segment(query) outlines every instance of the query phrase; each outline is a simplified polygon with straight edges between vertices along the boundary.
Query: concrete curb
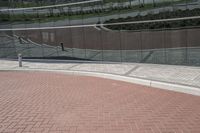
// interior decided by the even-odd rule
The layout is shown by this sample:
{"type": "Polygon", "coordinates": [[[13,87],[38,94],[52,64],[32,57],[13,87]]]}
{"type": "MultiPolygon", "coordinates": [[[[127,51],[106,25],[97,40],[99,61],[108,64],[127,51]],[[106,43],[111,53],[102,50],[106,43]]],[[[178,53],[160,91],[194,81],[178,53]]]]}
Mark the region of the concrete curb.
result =
{"type": "Polygon", "coordinates": [[[200,88],[188,86],[176,84],[163,82],[159,81],[150,80],[146,79],[142,79],[134,77],[128,77],[119,75],[103,73],[93,72],[76,71],[68,70],[58,70],[40,69],[30,69],[24,68],[20,69],[16,68],[18,69],[6,69],[3,71],[36,71],[51,72],[55,72],[67,74],[74,75],[87,76],[91,76],[96,77],[109,79],[121,81],[132,83],[136,84],[143,85],[151,87],[156,88],[173,91],[178,92],[200,96],[200,88]]]}

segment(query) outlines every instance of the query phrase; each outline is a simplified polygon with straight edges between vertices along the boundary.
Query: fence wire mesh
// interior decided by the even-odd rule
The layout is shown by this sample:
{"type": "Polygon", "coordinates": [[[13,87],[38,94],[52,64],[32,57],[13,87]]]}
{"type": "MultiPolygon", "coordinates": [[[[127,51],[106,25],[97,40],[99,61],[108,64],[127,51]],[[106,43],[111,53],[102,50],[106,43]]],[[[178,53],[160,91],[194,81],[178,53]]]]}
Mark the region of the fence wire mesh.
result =
{"type": "Polygon", "coordinates": [[[81,1],[75,4],[73,3],[49,5],[35,7],[26,7],[26,5],[22,4],[24,7],[14,9],[12,8],[0,9],[0,58],[17,58],[17,53],[22,53],[24,58],[71,59],[101,61],[126,62],[154,63],[165,64],[188,65],[200,65],[200,27],[200,17],[199,0],[169,0],[161,1],[163,0],[148,1],[118,0],[106,1],[97,0],[93,1],[81,1]]]}

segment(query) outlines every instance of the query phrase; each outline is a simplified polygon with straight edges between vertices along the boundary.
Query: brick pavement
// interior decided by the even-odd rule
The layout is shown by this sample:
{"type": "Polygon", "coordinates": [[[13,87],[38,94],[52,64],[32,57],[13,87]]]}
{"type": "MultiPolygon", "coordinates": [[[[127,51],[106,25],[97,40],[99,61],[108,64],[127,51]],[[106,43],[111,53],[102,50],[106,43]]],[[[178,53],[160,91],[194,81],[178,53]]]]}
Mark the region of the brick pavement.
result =
{"type": "Polygon", "coordinates": [[[71,133],[200,133],[200,97],[191,95],[152,88],[134,84],[106,79],[90,77],[66,75],[57,73],[37,72],[12,72],[2,71],[0,74],[0,132],[3,133],[28,132],[50,132],[54,133],[58,132],[71,133]]]}

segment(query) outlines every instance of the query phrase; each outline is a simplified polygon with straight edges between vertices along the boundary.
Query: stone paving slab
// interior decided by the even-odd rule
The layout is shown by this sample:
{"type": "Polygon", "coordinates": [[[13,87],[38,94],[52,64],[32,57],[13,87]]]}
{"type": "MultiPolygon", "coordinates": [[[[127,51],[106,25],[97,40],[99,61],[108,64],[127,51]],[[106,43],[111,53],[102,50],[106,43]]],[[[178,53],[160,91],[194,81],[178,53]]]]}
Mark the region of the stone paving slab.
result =
{"type": "Polygon", "coordinates": [[[200,67],[190,67],[178,66],[160,65],[140,65],[135,71],[131,72],[128,76],[138,77],[151,79],[160,81],[164,81],[174,83],[189,85],[194,86],[200,87],[200,67]]]}
{"type": "Polygon", "coordinates": [[[65,70],[69,69],[74,66],[79,65],[81,64],[75,63],[43,63],[33,62],[29,63],[29,61],[27,64],[27,61],[24,65],[24,68],[35,69],[39,69],[37,68],[42,69],[48,69],[55,70],[59,70],[59,69],[63,70],[67,69],[65,70]]]}
{"type": "Polygon", "coordinates": [[[187,94],[163,90],[129,83],[120,81],[99,78],[91,77],[67,75],[53,72],[34,72],[0,71],[0,132],[3,133],[200,133],[200,97],[187,94]]]}
{"type": "Polygon", "coordinates": [[[0,70],[15,70],[19,69],[21,70],[25,69],[28,70],[28,69],[32,70],[36,69],[37,70],[41,69],[44,70],[65,70],[74,71],[89,72],[93,72],[111,74],[123,76],[128,77],[140,78],[154,81],[158,81],[177,84],[196,87],[200,89],[200,67],[183,66],[169,65],[148,64],[132,63],[113,63],[107,62],[109,63],[101,62],[96,62],[66,61],[50,61],[40,60],[28,61],[24,61],[23,66],[23,68],[21,68],[17,67],[17,61],[1,60],[0,61],[0,70]]]}
{"type": "Polygon", "coordinates": [[[131,64],[102,64],[104,63],[100,64],[95,64],[92,63],[88,64],[81,64],[74,67],[70,69],[72,70],[85,71],[99,72],[106,73],[110,73],[115,74],[122,75],[126,73],[135,67],[135,65],[131,64]]]}
{"type": "Polygon", "coordinates": [[[16,69],[14,68],[18,67],[18,62],[14,61],[4,60],[0,60],[0,68],[1,70],[8,69],[16,69]]]}

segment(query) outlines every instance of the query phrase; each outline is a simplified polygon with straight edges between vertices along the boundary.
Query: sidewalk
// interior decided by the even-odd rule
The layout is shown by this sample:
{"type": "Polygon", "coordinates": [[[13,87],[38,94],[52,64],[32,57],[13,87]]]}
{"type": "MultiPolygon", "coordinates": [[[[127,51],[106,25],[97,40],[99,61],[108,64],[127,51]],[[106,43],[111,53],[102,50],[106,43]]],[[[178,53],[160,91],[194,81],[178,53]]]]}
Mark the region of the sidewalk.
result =
{"type": "MultiPolygon", "coordinates": [[[[193,88],[200,92],[200,67],[183,66],[167,65],[150,64],[128,63],[117,63],[95,62],[70,61],[40,60],[27,60],[23,62],[23,67],[21,68],[18,67],[18,62],[9,60],[0,60],[0,70],[29,70],[36,71],[34,70],[43,71],[51,71],[72,72],[81,73],[85,75],[90,75],[103,77],[107,77],[115,77],[111,79],[121,79],[125,81],[127,80],[132,82],[142,84],[147,86],[150,82],[150,86],[166,89],[167,84],[167,89],[172,90],[180,91],[173,87],[176,86],[181,86],[187,89],[193,88]],[[166,85],[162,86],[164,85],[159,86],[162,83],[166,85]],[[152,85],[156,83],[158,85],[152,85]],[[134,80],[139,80],[136,82],[134,80]],[[119,77],[121,78],[114,78],[119,77]]],[[[184,90],[180,92],[185,92],[184,90]]]]}

